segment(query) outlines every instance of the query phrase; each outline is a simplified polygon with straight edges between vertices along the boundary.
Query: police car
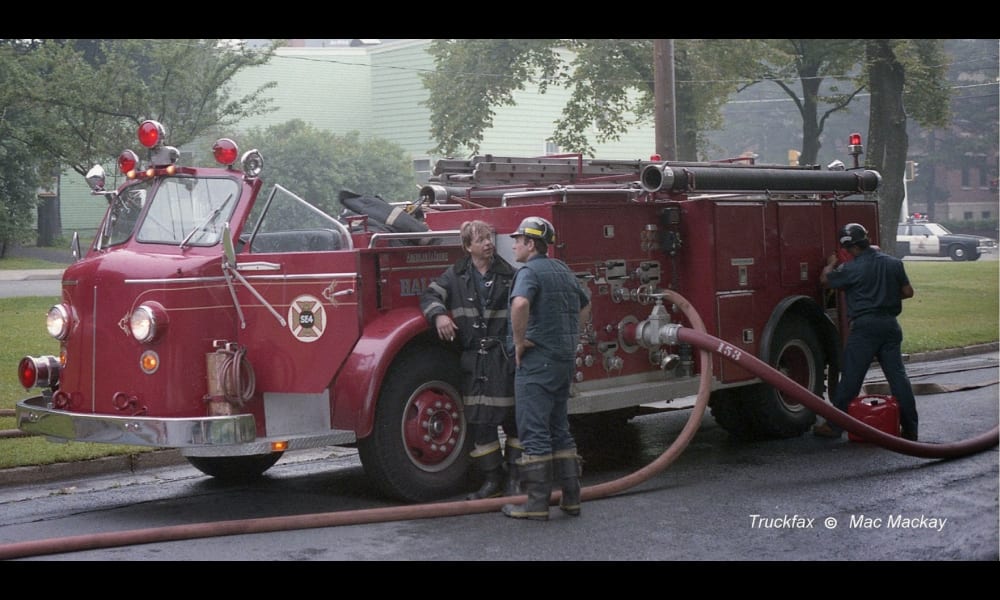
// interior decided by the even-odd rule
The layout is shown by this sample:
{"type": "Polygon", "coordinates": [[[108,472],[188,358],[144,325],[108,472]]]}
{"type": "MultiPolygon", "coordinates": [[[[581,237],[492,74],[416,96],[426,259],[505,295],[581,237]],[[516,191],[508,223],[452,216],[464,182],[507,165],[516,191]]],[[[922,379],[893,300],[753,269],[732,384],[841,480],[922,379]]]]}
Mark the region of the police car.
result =
{"type": "Polygon", "coordinates": [[[896,240],[897,256],[924,256],[949,257],[955,261],[974,261],[979,259],[982,254],[997,252],[997,241],[986,237],[953,233],[943,226],[915,215],[898,225],[896,240]]]}

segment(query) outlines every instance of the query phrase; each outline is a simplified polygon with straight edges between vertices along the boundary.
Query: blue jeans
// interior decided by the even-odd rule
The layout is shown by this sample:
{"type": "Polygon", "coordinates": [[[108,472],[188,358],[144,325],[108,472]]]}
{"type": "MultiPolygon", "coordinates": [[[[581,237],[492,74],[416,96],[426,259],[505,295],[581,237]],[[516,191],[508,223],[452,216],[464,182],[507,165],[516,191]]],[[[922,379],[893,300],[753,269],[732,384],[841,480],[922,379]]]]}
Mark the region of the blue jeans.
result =
{"type": "Polygon", "coordinates": [[[521,365],[515,371],[515,406],[517,429],[526,455],[543,456],[560,450],[575,448],[575,442],[569,430],[568,407],[571,380],[575,367],[574,360],[555,362],[550,361],[538,352],[529,349],[522,357],[521,365]]]}
{"type": "MultiPolygon", "coordinates": [[[[850,401],[859,394],[872,361],[877,358],[891,390],[899,405],[901,426],[904,431],[918,433],[918,418],[914,394],[903,363],[901,349],[902,331],[895,317],[883,315],[864,315],[852,321],[849,335],[844,349],[841,375],[832,404],[846,413],[850,401]]],[[[831,423],[831,427],[839,429],[831,423]]]]}

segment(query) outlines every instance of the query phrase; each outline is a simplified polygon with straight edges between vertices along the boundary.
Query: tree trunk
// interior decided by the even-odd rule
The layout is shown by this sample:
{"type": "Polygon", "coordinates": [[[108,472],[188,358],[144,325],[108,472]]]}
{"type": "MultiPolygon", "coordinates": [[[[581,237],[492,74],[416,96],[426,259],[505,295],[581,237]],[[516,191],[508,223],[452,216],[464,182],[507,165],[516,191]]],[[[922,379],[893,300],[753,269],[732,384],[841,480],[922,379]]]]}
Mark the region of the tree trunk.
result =
{"type": "Polygon", "coordinates": [[[896,228],[899,222],[904,193],[903,184],[906,157],[908,152],[908,136],[906,132],[906,115],[902,100],[905,72],[892,49],[891,40],[878,39],[866,41],[866,59],[869,64],[869,86],[871,93],[868,158],[865,164],[881,173],[882,181],[878,194],[880,226],[879,241],[883,251],[895,255],[896,228]]]}

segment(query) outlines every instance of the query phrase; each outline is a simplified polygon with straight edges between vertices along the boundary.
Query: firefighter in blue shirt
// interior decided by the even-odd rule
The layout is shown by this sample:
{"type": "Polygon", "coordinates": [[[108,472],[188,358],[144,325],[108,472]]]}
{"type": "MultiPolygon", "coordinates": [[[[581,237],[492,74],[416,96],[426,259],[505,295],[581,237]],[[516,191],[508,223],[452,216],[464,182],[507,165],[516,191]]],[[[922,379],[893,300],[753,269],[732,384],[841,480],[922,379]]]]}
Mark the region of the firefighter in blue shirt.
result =
{"type": "MultiPolygon", "coordinates": [[[[859,223],[850,223],[839,229],[839,244],[850,253],[853,259],[838,265],[838,256],[832,255],[821,273],[820,281],[826,288],[844,290],[850,329],[844,349],[841,376],[832,400],[834,407],[846,412],[850,402],[860,391],[871,362],[877,358],[891,390],[899,404],[902,437],[915,442],[918,438],[918,417],[915,399],[904,365],[901,351],[902,331],[896,317],[902,312],[902,300],[913,297],[914,293],[902,261],[871,246],[867,230],[859,223]]],[[[839,438],[843,431],[833,423],[825,422],[814,427],[813,433],[819,437],[839,438]]]]}

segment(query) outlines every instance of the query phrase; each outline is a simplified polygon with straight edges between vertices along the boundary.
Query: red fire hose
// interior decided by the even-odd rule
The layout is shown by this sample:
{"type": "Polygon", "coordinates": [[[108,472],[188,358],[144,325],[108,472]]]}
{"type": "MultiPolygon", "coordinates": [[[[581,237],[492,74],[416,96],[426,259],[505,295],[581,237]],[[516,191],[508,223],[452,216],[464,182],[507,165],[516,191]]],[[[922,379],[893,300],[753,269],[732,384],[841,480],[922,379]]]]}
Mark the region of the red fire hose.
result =
{"type": "MultiPolygon", "coordinates": [[[[733,361],[813,411],[839,426],[869,441],[899,453],[928,458],[951,458],[973,454],[997,446],[1000,441],[1000,426],[965,441],[947,444],[932,444],[909,441],[882,432],[842,412],[753,356],[736,350],[727,343],[707,334],[701,318],[685,298],[668,290],[663,297],[682,310],[694,329],[678,328],[676,334],[678,342],[687,343],[699,348],[702,368],[698,395],[689,419],[676,439],[658,458],[638,471],[615,480],[583,488],[581,495],[583,501],[610,496],[644,482],[665,469],[682,453],[698,429],[707,406],[711,389],[711,351],[733,361]]],[[[0,545],[0,559],[8,559],[113,547],[192,539],[405,520],[453,516],[498,511],[502,505],[525,497],[519,496],[392,507],[185,525],[55,538],[0,545]]],[[[557,504],[561,494],[556,490],[549,501],[557,504]]]]}

